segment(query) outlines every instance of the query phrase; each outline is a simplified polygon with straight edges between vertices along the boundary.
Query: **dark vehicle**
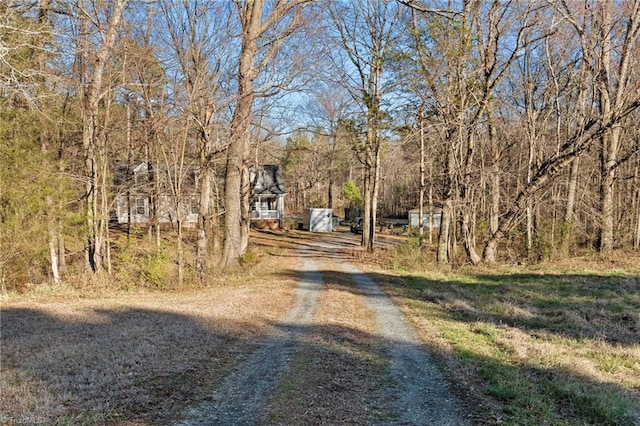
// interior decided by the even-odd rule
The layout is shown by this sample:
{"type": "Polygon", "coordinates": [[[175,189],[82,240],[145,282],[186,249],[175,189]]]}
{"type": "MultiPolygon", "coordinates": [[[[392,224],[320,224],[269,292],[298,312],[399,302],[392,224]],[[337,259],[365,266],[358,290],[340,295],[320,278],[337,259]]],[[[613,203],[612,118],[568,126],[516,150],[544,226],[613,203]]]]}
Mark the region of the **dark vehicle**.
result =
{"type": "Polygon", "coordinates": [[[351,232],[355,234],[362,234],[363,230],[363,218],[361,217],[357,217],[351,222],[350,227],[351,232]]]}

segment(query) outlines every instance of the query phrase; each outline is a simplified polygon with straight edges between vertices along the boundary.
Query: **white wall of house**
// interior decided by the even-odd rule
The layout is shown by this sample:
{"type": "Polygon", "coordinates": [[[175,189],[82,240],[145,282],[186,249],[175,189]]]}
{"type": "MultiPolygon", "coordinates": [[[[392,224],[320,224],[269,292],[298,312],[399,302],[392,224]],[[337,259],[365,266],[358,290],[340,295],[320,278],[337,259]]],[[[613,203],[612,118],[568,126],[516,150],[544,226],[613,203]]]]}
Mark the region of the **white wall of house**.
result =
{"type": "MultiPolygon", "coordinates": [[[[160,197],[159,208],[159,217],[161,223],[176,223],[178,219],[178,215],[176,213],[175,204],[172,197],[164,195],[160,197]]],[[[182,202],[183,204],[181,210],[181,219],[182,223],[198,223],[199,199],[195,196],[191,197],[186,197],[182,202]]]]}
{"type": "MultiPolygon", "coordinates": [[[[151,216],[149,199],[147,196],[135,195],[130,196],[131,206],[131,217],[129,214],[127,199],[127,195],[121,195],[117,197],[116,204],[118,223],[123,224],[129,223],[134,224],[144,224],[149,222],[151,216]]],[[[158,207],[159,219],[160,223],[176,223],[178,218],[172,197],[166,196],[161,196],[159,200],[158,207]]],[[[196,224],[198,220],[199,199],[195,196],[191,197],[185,197],[184,204],[181,210],[181,217],[184,224],[196,224]]]]}
{"type": "Polygon", "coordinates": [[[117,196],[116,204],[118,223],[122,224],[127,223],[137,224],[149,222],[149,201],[148,197],[140,196],[130,196],[129,198],[131,203],[130,210],[126,195],[117,196]]]}

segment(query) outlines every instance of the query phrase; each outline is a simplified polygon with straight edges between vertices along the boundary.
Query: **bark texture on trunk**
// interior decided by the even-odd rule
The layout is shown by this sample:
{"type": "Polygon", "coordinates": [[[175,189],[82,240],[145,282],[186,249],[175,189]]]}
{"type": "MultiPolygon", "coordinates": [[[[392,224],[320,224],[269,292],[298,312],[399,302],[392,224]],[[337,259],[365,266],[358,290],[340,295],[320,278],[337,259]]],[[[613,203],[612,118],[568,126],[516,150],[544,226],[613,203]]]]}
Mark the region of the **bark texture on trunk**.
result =
{"type": "MultiPolygon", "coordinates": [[[[443,196],[441,220],[441,224],[438,236],[437,263],[445,264],[450,262],[450,249],[451,243],[450,239],[451,231],[453,208],[453,194],[455,161],[454,147],[450,141],[446,150],[446,155],[444,167],[444,174],[445,184],[443,196]]],[[[447,139],[451,141],[456,137],[455,132],[447,139]]]]}
{"type": "Polygon", "coordinates": [[[204,281],[207,273],[207,267],[209,232],[210,228],[209,219],[210,215],[211,171],[209,167],[204,167],[200,180],[200,187],[198,217],[197,235],[196,256],[196,272],[200,281],[204,281]]]}
{"type": "Polygon", "coordinates": [[[224,221],[225,237],[221,262],[222,267],[230,266],[238,262],[245,253],[248,243],[249,224],[248,220],[249,206],[249,184],[247,160],[249,156],[249,141],[252,110],[255,94],[253,83],[256,75],[255,62],[258,48],[257,44],[261,31],[261,23],[263,8],[263,0],[252,1],[248,0],[241,6],[240,15],[242,23],[242,41],[238,72],[238,86],[236,107],[232,117],[230,140],[227,156],[225,182],[225,214],[224,221]]]}

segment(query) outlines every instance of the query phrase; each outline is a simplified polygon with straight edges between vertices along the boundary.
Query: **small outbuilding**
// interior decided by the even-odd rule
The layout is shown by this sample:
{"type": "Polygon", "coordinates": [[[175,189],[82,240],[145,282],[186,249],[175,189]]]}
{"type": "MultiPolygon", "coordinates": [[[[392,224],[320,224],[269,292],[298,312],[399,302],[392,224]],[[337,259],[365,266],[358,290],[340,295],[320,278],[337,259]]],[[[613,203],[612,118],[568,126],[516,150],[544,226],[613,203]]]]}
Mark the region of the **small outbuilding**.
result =
{"type": "Polygon", "coordinates": [[[308,208],[303,211],[302,229],[311,232],[333,232],[333,210],[329,208],[308,208]]]}
{"type": "MultiPolygon", "coordinates": [[[[408,225],[412,228],[418,228],[420,225],[420,218],[419,209],[413,209],[408,212],[408,225]]],[[[441,223],[441,217],[442,213],[440,208],[435,208],[433,214],[433,218],[432,223],[434,228],[439,228],[441,223]]],[[[422,226],[425,228],[429,228],[431,223],[430,218],[430,214],[426,208],[423,213],[422,226]]]]}

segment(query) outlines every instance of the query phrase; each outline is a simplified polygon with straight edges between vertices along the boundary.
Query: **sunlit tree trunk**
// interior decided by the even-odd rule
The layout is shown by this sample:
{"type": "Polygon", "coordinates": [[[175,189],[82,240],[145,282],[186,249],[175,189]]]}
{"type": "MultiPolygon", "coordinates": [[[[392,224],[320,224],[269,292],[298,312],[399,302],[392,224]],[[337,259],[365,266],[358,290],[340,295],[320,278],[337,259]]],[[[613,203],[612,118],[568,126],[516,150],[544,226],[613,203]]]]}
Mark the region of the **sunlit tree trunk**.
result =
{"type": "MultiPolygon", "coordinates": [[[[209,240],[209,233],[211,229],[211,225],[209,219],[211,215],[211,209],[210,205],[211,199],[211,171],[210,167],[204,167],[200,179],[199,206],[197,232],[198,234],[196,252],[196,271],[200,280],[204,282],[207,272],[207,259],[209,240]]],[[[201,161],[201,164],[206,163],[201,161]]]]}
{"type": "Polygon", "coordinates": [[[249,203],[250,185],[248,167],[247,163],[250,155],[249,144],[253,104],[256,96],[254,81],[260,71],[266,68],[288,35],[292,34],[300,23],[300,16],[295,13],[298,7],[310,0],[283,0],[276,3],[267,12],[264,0],[235,0],[241,25],[240,50],[237,77],[237,91],[235,97],[235,107],[231,121],[225,176],[225,194],[224,198],[225,210],[224,222],[225,236],[221,261],[222,267],[234,264],[245,254],[249,243],[250,209],[249,203]],[[277,36],[266,43],[262,38],[287,17],[291,18],[285,28],[280,29],[277,36]]]}
{"type": "MultiPolygon", "coordinates": [[[[614,186],[620,131],[617,126],[600,136],[600,145],[601,176],[600,187],[600,225],[599,248],[602,253],[613,249],[614,237],[614,186]]],[[[610,32],[612,16],[611,4],[602,4],[600,11],[602,23],[599,29],[601,33],[601,45],[600,64],[601,68],[598,73],[598,87],[600,114],[605,120],[610,118],[613,108],[609,90],[609,79],[611,75],[611,36],[610,32]]]]}
{"type": "MultiPolygon", "coordinates": [[[[640,250],[640,157],[638,157],[635,162],[634,168],[633,185],[636,188],[634,194],[633,210],[632,217],[634,217],[634,221],[632,225],[632,228],[634,232],[633,237],[633,246],[634,250],[640,250]]],[[[635,146],[636,151],[640,151],[640,140],[636,139],[635,146]]]]}
{"type": "MultiPolygon", "coordinates": [[[[373,252],[374,250],[376,232],[375,232],[377,220],[378,198],[380,187],[381,160],[380,155],[380,142],[377,142],[377,149],[374,155],[374,163],[373,180],[371,198],[371,226],[372,232],[367,247],[367,252],[373,252]]],[[[377,135],[378,139],[381,136],[377,135]]]]}
{"type": "Polygon", "coordinates": [[[501,152],[500,148],[493,116],[493,108],[490,104],[487,109],[487,121],[489,142],[490,158],[491,159],[489,184],[490,190],[490,198],[489,215],[490,233],[496,232],[499,224],[500,208],[501,174],[500,160],[501,156],[501,152]]]}
{"type": "Polygon", "coordinates": [[[98,191],[99,176],[98,151],[97,153],[99,130],[98,118],[99,108],[99,103],[103,96],[103,80],[105,67],[109,56],[114,46],[122,18],[124,9],[128,5],[128,0],[115,0],[106,31],[103,36],[102,43],[91,59],[92,68],[88,69],[90,56],[85,56],[83,63],[87,77],[83,93],[82,114],[82,136],[84,156],[84,168],[87,232],[85,250],[85,256],[88,268],[94,272],[99,271],[102,267],[100,256],[100,223],[98,191]]]}
{"type": "Polygon", "coordinates": [[[462,181],[460,187],[460,198],[462,201],[459,218],[460,222],[460,229],[463,245],[469,260],[474,265],[480,263],[481,258],[475,251],[471,218],[472,206],[474,202],[472,195],[471,168],[474,160],[475,140],[475,135],[471,134],[467,139],[467,148],[465,157],[465,163],[462,170],[462,181]]]}
{"type": "MultiPolygon", "coordinates": [[[[455,152],[450,142],[446,147],[446,152],[444,168],[444,191],[442,195],[442,205],[441,224],[438,236],[437,263],[450,263],[450,251],[451,243],[450,239],[451,233],[451,226],[453,211],[453,197],[454,175],[455,165],[454,160],[455,152]]],[[[448,140],[457,137],[455,132],[451,132],[448,140]]]]}
{"type": "MultiPolygon", "coordinates": [[[[422,238],[424,234],[424,225],[423,221],[424,213],[424,199],[426,188],[426,177],[425,154],[425,145],[424,122],[423,112],[421,108],[418,113],[419,127],[419,154],[420,158],[419,167],[420,178],[419,197],[419,234],[422,238]]],[[[431,223],[429,228],[431,229],[431,223]]],[[[430,231],[430,238],[431,236],[431,231],[430,231]]]]}
{"type": "Polygon", "coordinates": [[[563,215],[562,238],[562,246],[565,253],[569,248],[573,231],[575,216],[575,209],[578,185],[580,159],[578,157],[573,160],[569,168],[567,191],[567,195],[564,216],[563,215]]]}
{"type": "Polygon", "coordinates": [[[53,200],[51,196],[46,196],[47,220],[47,227],[49,235],[49,248],[50,260],[52,276],[54,284],[59,284],[61,281],[59,270],[58,245],[58,239],[55,219],[52,214],[54,206],[53,200]]]}
{"type": "Polygon", "coordinates": [[[227,266],[235,263],[245,253],[248,240],[249,225],[246,215],[249,209],[249,192],[247,162],[249,154],[248,148],[250,133],[251,115],[254,97],[253,81],[256,74],[254,63],[257,52],[257,39],[259,35],[263,6],[262,1],[247,1],[241,13],[241,18],[243,23],[241,52],[239,62],[237,104],[232,117],[230,140],[227,156],[225,183],[225,238],[223,250],[222,265],[227,266]]]}

